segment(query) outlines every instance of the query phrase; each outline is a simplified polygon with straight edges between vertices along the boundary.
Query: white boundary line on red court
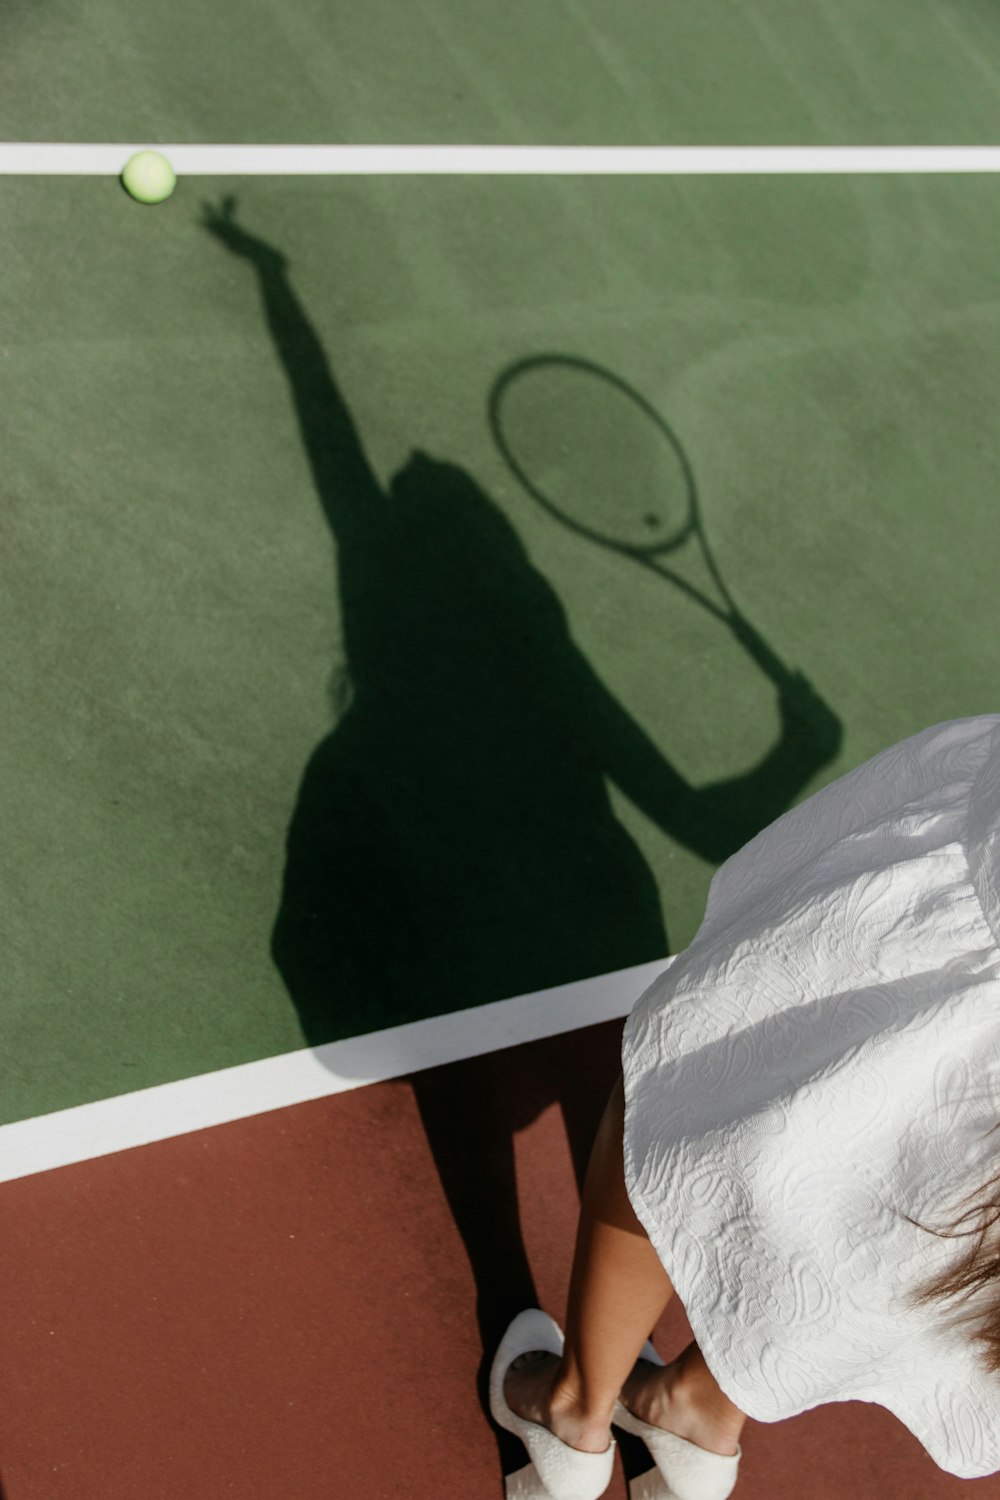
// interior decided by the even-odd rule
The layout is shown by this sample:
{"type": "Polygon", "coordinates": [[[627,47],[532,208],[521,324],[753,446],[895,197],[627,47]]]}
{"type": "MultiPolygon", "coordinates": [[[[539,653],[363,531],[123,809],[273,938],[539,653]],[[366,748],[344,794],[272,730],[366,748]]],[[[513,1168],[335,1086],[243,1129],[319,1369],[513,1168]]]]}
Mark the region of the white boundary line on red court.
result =
{"type": "Polygon", "coordinates": [[[0,175],[118,175],[134,151],[153,148],[168,157],[178,175],[359,175],[454,174],[685,175],[931,173],[994,173],[1000,171],[1000,146],[707,146],[293,145],[146,143],[31,143],[0,143],[0,175]]]}
{"type": "Polygon", "coordinates": [[[0,1183],[411,1074],[626,1016],[641,993],[673,960],[667,958],[542,991],[144,1089],[0,1127],[0,1183]]]}

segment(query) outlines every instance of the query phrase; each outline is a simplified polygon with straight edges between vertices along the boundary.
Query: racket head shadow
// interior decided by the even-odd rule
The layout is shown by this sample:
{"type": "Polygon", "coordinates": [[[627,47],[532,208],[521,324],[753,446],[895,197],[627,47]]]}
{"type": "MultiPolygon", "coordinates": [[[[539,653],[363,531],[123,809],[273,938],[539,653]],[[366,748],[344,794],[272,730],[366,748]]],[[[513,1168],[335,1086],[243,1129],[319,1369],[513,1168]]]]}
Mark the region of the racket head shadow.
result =
{"type": "Polygon", "coordinates": [[[692,470],[679,439],[661,414],[620,376],[580,356],[544,352],[517,360],[500,373],[489,394],[488,411],[491,434],[504,460],[523,488],[540,506],[573,531],[604,546],[647,560],[663,557],[682,545],[699,525],[697,494],[692,470]]]}

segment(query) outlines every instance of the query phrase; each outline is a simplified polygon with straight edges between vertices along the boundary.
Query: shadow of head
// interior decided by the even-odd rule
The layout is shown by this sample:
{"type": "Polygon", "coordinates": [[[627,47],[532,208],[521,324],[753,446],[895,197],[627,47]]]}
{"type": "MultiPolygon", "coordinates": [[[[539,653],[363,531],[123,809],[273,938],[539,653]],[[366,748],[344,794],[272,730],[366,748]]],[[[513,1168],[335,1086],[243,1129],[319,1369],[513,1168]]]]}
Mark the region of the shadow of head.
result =
{"type": "Polygon", "coordinates": [[[418,530],[429,540],[446,541],[449,537],[460,543],[463,572],[480,555],[492,562],[504,561],[509,565],[528,565],[528,556],[517,533],[500,510],[464,468],[432,457],[416,448],[390,481],[389,496],[397,509],[395,519],[413,530],[418,530]]]}

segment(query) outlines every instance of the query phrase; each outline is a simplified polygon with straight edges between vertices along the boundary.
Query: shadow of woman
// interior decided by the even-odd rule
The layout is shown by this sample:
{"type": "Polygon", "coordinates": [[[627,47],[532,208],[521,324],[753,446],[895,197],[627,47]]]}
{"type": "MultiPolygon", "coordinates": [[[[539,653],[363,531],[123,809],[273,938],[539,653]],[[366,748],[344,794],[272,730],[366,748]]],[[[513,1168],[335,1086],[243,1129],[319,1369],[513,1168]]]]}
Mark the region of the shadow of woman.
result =
{"type": "MultiPolygon", "coordinates": [[[[614,815],[606,786],[610,779],[664,831],[707,859],[718,863],[779,814],[840,745],[840,723],[799,676],[778,681],[781,736],[759,767],[715,786],[693,787],[675,770],[601,682],[572,641],[562,607],[501,512],[463,469],[416,452],[385,492],[374,474],[320,342],[291,287],[282,255],[237,225],[232,199],[204,210],[204,226],[256,269],[270,333],[290,386],[317,493],[335,542],[345,648],[353,695],[348,708],[308,761],[288,835],[284,886],[271,949],[310,1045],[505,998],[663,957],[669,952],[657,887],[639,851],[614,815]]],[[[476,1282],[480,1328],[487,1356],[513,1312],[536,1301],[518,1222],[513,1136],[553,1102],[561,1108],[580,1185],[592,1139],[618,1069],[620,1022],[523,1048],[515,1093],[503,1054],[413,1075],[409,1081],[476,1282]]]]}

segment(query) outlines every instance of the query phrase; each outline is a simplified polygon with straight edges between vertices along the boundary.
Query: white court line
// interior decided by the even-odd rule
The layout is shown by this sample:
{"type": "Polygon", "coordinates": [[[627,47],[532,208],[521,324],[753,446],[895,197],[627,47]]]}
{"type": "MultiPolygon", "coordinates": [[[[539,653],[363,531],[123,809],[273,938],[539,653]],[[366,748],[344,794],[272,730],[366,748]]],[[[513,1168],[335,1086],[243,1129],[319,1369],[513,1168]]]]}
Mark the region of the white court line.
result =
{"type": "Polygon", "coordinates": [[[129,144],[87,143],[0,143],[0,175],[118,175],[133,152],[150,146],[166,155],[179,175],[558,174],[678,174],[682,175],[832,173],[991,173],[1000,171],[1000,147],[882,146],[825,147],[819,146],[587,146],[369,145],[226,145],[137,142],[129,144]]]}
{"type": "Polygon", "coordinates": [[[0,1183],[417,1072],[626,1016],[641,993],[674,960],[666,958],[594,978],[397,1027],[153,1087],[0,1127],[0,1183]]]}

